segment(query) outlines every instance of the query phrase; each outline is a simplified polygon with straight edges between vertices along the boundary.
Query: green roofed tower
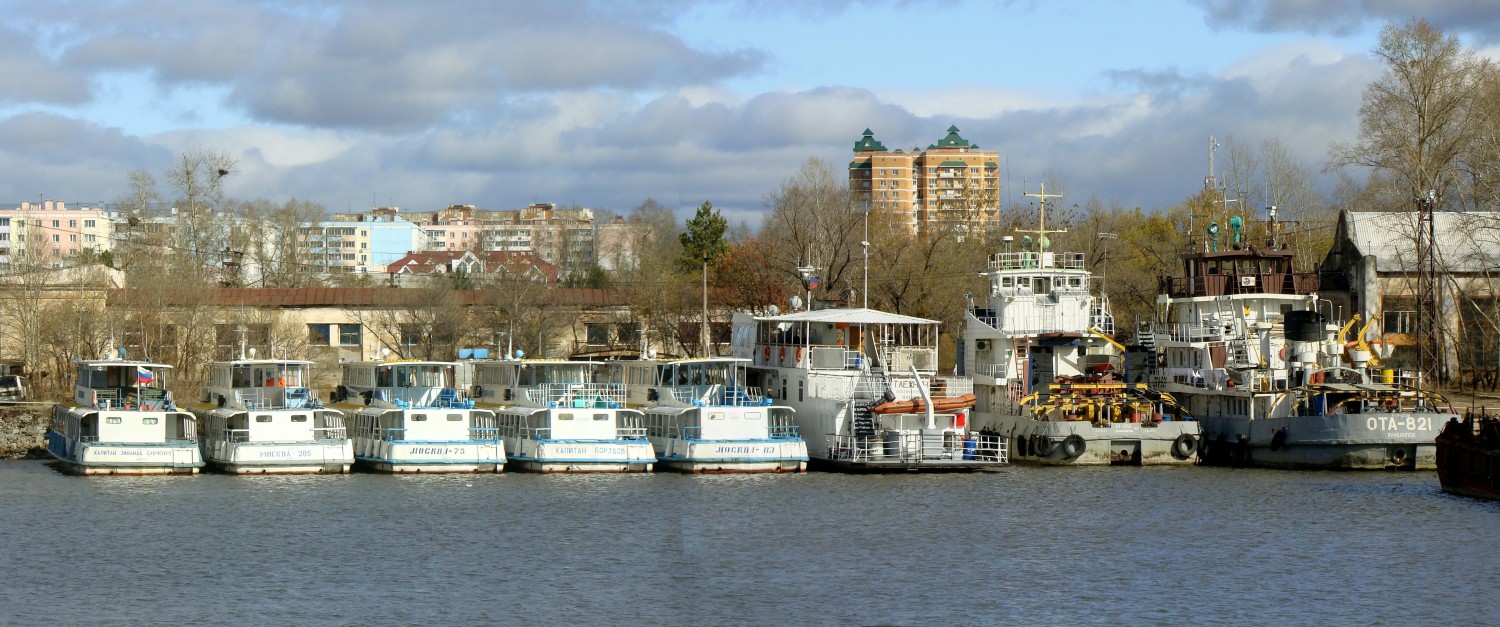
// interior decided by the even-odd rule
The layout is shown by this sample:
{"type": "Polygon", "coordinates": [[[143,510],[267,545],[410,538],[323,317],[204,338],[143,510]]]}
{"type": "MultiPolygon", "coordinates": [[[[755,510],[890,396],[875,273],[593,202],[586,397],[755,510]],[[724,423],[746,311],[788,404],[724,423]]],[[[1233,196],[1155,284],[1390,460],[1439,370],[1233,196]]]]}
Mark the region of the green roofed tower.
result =
{"type": "Polygon", "coordinates": [[[868,128],[855,143],[849,169],[849,185],[856,198],[869,203],[872,211],[889,213],[907,222],[913,233],[930,228],[958,228],[975,231],[997,217],[999,208],[999,154],[995,151],[985,151],[961,136],[957,126],[949,126],[946,136],[922,150],[917,147],[908,152],[887,149],[868,128]]]}

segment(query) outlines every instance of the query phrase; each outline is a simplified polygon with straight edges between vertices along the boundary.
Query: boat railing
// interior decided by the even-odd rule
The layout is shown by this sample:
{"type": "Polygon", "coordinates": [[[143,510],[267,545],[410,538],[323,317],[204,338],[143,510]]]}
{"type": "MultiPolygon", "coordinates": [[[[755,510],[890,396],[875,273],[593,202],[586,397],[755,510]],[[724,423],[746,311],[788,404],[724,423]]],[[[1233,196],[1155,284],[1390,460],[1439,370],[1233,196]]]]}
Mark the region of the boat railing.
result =
{"type": "Polygon", "coordinates": [[[937,362],[937,350],[933,348],[909,347],[889,347],[881,350],[883,364],[885,369],[904,372],[913,367],[920,371],[930,372],[936,370],[937,362]]]}
{"type": "Polygon", "coordinates": [[[990,377],[996,379],[1002,379],[1008,377],[1009,368],[1007,363],[990,363],[986,364],[980,364],[976,366],[974,375],[990,377]]]}
{"type": "Polygon", "coordinates": [[[346,427],[321,427],[311,429],[315,439],[326,440],[347,440],[347,431],[346,427]]]}
{"type": "Polygon", "coordinates": [[[606,408],[617,408],[624,407],[625,397],[625,388],[623,384],[611,383],[547,383],[533,386],[525,389],[526,398],[531,402],[543,407],[606,408]]]}
{"type": "Polygon", "coordinates": [[[497,427],[469,427],[469,439],[475,441],[493,442],[500,440],[500,429],[497,427]]]}
{"type": "Polygon", "coordinates": [[[860,436],[849,434],[832,435],[834,442],[831,455],[835,460],[858,462],[913,464],[957,461],[1003,463],[1008,459],[1007,439],[998,436],[972,435],[966,439],[956,432],[930,433],[885,431],[872,436],[860,436]]]}
{"type": "Polygon", "coordinates": [[[1171,298],[1189,297],[1220,296],[1239,294],[1297,294],[1304,295],[1318,292],[1320,276],[1314,272],[1298,273],[1251,273],[1228,275],[1202,275],[1190,277],[1165,277],[1163,286],[1171,298]]]}
{"type": "Polygon", "coordinates": [[[378,439],[388,442],[404,441],[404,437],[406,429],[402,427],[380,427],[375,429],[378,439]]]}
{"type": "Polygon", "coordinates": [[[388,402],[399,408],[407,409],[422,408],[466,409],[473,407],[473,400],[466,398],[454,388],[440,387],[388,387],[375,389],[371,393],[373,398],[388,402]]]}
{"type": "Polygon", "coordinates": [[[1030,309],[1028,314],[1007,313],[1002,320],[995,309],[974,308],[970,310],[970,314],[997,332],[1007,336],[1028,336],[1046,333],[1067,332],[1081,332],[1088,323],[1095,322],[1091,318],[1076,314],[1063,314],[1058,312],[1056,307],[1044,302],[1043,306],[1030,309]]]}
{"type": "Polygon", "coordinates": [[[711,384],[713,385],[680,386],[667,389],[674,400],[682,404],[697,406],[722,406],[745,407],[769,405],[771,401],[763,396],[758,388],[711,384]]]}
{"type": "Polygon", "coordinates": [[[799,440],[800,436],[796,425],[773,425],[768,428],[768,438],[775,440],[799,440]]]}
{"type": "Polygon", "coordinates": [[[622,427],[616,428],[616,435],[618,439],[633,440],[641,440],[646,438],[647,429],[644,427],[622,427]]]}
{"type": "Polygon", "coordinates": [[[1018,270],[1027,269],[1058,268],[1079,270],[1086,269],[1084,253],[1065,252],[1061,253],[1043,252],[1008,252],[991,254],[988,266],[990,270],[1018,270]]]}
{"type": "Polygon", "coordinates": [[[930,384],[930,394],[934,397],[954,397],[967,395],[973,393],[973,380],[968,377],[945,377],[932,377],[930,384]]]}
{"type": "Polygon", "coordinates": [[[1238,338],[1239,334],[1232,321],[1220,321],[1216,322],[1172,323],[1165,324],[1165,331],[1171,341],[1182,342],[1225,341],[1238,338]]]}

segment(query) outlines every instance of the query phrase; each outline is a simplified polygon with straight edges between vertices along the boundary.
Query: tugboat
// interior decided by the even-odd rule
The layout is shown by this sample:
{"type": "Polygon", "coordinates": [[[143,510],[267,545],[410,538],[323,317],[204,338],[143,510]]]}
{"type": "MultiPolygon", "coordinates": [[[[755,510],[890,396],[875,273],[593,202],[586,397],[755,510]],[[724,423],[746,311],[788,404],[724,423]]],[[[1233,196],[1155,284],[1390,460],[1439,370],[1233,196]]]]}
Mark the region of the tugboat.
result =
{"type": "Polygon", "coordinates": [[[791,408],[777,405],[758,388],[746,386],[746,360],[729,358],[629,361],[618,364],[619,381],[626,383],[628,405],[643,410],[646,434],[655,449],[659,464],[664,469],[692,473],[773,473],[805,471],[808,461],[807,446],[798,435],[791,408]]]}
{"type": "Polygon", "coordinates": [[[1219,250],[1217,222],[1208,226],[1202,249],[1182,255],[1184,276],[1163,279],[1151,335],[1157,354],[1149,383],[1179,399],[1202,424],[1204,445],[1200,456],[1205,463],[1291,469],[1433,469],[1436,465],[1433,441],[1445,423],[1456,416],[1442,394],[1421,389],[1414,373],[1372,370],[1381,357],[1389,357],[1391,347],[1376,348],[1363,340],[1364,330],[1351,342],[1346,336],[1359,320],[1355,316],[1340,327],[1328,301],[1319,299],[1317,274],[1294,272],[1294,252],[1273,237],[1265,250],[1242,240],[1243,219],[1235,215],[1229,220],[1233,235],[1227,250],[1219,250]]]}
{"type": "Polygon", "coordinates": [[[197,440],[197,421],[192,414],[177,407],[164,381],[165,374],[173,366],[148,361],[126,360],[123,347],[118,358],[75,361],[77,375],[72,402],[55,404],[50,426],[45,434],[48,452],[55,458],[65,473],[82,475],[124,475],[197,474],[204,464],[197,440]]]}
{"type": "Polygon", "coordinates": [[[749,383],[767,391],[767,396],[795,410],[795,421],[807,445],[811,464],[830,470],[849,472],[949,472],[993,469],[1007,464],[1007,443],[1000,437],[975,433],[968,418],[973,401],[973,381],[965,377],[943,377],[936,374],[939,331],[938,321],[862,308],[835,308],[757,317],[741,313],[734,314],[733,349],[735,358],[752,360],[749,383]]]}
{"type": "Polygon", "coordinates": [[[1461,420],[1451,418],[1436,440],[1436,456],[1437,472],[1442,491],[1470,497],[1500,500],[1500,416],[1491,416],[1484,412],[1477,416],[1469,413],[1461,420]]]}
{"type": "Polygon", "coordinates": [[[309,388],[311,361],[283,359],[254,359],[252,348],[251,358],[208,363],[209,382],[203,391],[202,402],[192,408],[204,425],[202,442],[206,462],[230,474],[261,474],[348,473],[354,461],[352,444],[347,435],[342,412],[325,406],[309,388]]]}
{"type": "Polygon", "coordinates": [[[1048,198],[1058,197],[1044,192],[1036,196],[1042,199],[1038,229],[1019,231],[1038,235],[1034,244],[1030,235],[1022,236],[1022,251],[992,254],[989,261],[989,303],[968,305],[963,343],[964,372],[973,377],[976,396],[974,422],[983,434],[997,434],[1008,442],[1015,462],[1048,465],[1190,465],[1196,463],[1200,427],[1170,396],[1140,382],[1143,365],[1128,369],[1128,348],[1114,339],[1114,320],[1105,294],[1096,299],[1090,291],[1096,278],[1088,269],[1084,253],[1051,253],[1049,239],[1045,221],[1048,198]]]}

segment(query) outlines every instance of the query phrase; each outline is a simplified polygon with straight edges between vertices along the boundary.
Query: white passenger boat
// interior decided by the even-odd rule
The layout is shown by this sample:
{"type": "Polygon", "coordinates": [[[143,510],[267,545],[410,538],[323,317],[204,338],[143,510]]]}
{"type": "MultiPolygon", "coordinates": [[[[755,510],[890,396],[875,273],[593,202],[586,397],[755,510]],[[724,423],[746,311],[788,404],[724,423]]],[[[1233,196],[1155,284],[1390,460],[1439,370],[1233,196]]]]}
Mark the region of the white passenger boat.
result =
{"type": "MultiPolygon", "coordinates": [[[[1447,421],[1458,418],[1445,398],[1416,384],[1415,375],[1376,368],[1381,352],[1365,340],[1365,328],[1351,339],[1357,316],[1339,325],[1328,301],[1318,299],[1318,274],[1294,271],[1294,253],[1283,245],[1262,249],[1241,240],[1242,219],[1231,217],[1232,241],[1220,251],[1216,239],[1206,240],[1201,249],[1182,255],[1184,276],[1164,279],[1151,338],[1157,353],[1151,381],[1154,387],[1172,393],[1202,422],[1204,437],[1203,460],[1207,463],[1294,469],[1435,469],[1435,439],[1447,421]]],[[[1217,237],[1217,224],[1210,226],[1210,238],[1217,237]]]]}
{"type": "Polygon", "coordinates": [[[793,409],[800,435],[806,440],[811,464],[829,469],[856,472],[923,471],[970,471],[997,467],[1007,462],[1007,443],[1001,438],[974,433],[967,417],[974,400],[970,378],[937,376],[938,321],[866,309],[825,309],[759,317],[738,313],[734,315],[733,356],[752,360],[749,383],[768,391],[768,395],[793,409]]]}
{"type": "Polygon", "coordinates": [[[201,421],[203,455],[211,466],[228,473],[250,474],[347,473],[354,461],[352,444],[347,434],[342,412],[325,406],[309,387],[311,361],[278,359],[241,359],[208,363],[208,385],[204,387],[199,403],[191,408],[201,421]]]}
{"type": "Polygon", "coordinates": [[[204,464],[197,440],[197,421],[192,414],[177,407],[165,385],[164,376],[171,366],[159,363],[122,359],[75,361],[77,376],[72,401],[54,405],[52,421],[46,434],[48,452],[59,461],[63,470],[73,474],[98,475],[196,474],[204,464]]]}
{"type": "Polygon", "coordinates": [[[963,344],[964,373],[974,378],[976,395],[975,422],[982,432],[1002,435],[1011,445],[1012,461],[1048,465],[1191,465],[1197,462],[1201,426],[1181,411],[1173,398],[1144,384],[1144,365],[1131,372],[1126,366],[1127,347],[1113,339],[1114,323],[1106,295],[1094,296],[1091,290],[1098,278],[1089,270],[1083,253],[1051,253],[1045,225],[1046,194],[1042,194],[1041,217],[1038,229],[1020,232],[1038,234],[1038,240],[1022,237],[1022,251],[997,253],[990,257],[988,302],[968,303],[963,344]]]}
{"type": "Polygon", "coordinates": [[[653,446],[659,463],[666,469],[695,473],[797,472],[806,470],[808,459],[806,443],[799,437],[790,407],[776,405],[757,388],[746,386],[748,360],[728,358],[626,361],[617,363],[618,380],[626,384],[628,406],[643,410],[647,437],[653,446]]]}
{"type": "Polygon", "coordinates": [[[357,464],[379,472],[402,473],[495,472],[503,469],[505,458],[492,411],[474,408],[473,400],[463,396],[454,385],[456,361],[394,361],[351,362],[343,364],[343,383],[334,391],[335,407],[342,408],[352,419],[349,429],[357,464]]]}
{"type": "Polygon", "coordinates": [[[529,360],[472,361],[475,398],[484,406],[493,408],[507,449],[509,461],[517,470],[540,472],[650,472],[658,461],[644,432],[640,411],[625,408],[625,385],[596,381],[596,371],[602,364],[592,362],[529,360]]]}

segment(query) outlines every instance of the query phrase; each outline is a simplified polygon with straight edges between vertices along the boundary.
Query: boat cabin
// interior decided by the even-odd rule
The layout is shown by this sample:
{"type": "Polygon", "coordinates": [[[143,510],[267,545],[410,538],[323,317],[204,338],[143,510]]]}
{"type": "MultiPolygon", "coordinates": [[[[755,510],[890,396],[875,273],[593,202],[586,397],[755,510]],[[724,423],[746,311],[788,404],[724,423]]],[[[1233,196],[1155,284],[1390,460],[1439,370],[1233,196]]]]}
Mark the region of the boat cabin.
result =
{"type": "Polygon", "coordinates": [[[339,401],[356,396],[364,398],[364,405],[398,408],[471,408],[473,402],[461,396],[455,384],[457,363],[442,361],[379,361],[375,362],[355,362],[343,364],[342,383],[334,395],[339,401]]]}
{"type": "Polygon", "coordinates": [[[625,407],[625,384],[596,381],[599,371],[607,366],[601,363],[574,361],[533,361],[502,360],[474,363],[475,391],[480,402],[505,407],[498,413],[502,429],[510,436],[522,435],[517,431],[525,431],[535,439],[613,440],[621,437],[620,430],[626,426],[616,422],[625,407]]]}
{"type": "Polygon", "coordinates": [[[239,360],[226,362],[212,362],[208,364],[209,380],[205,392],[206,400],[220,407],[251,409],[295,409],[321,405],[307,386],[310,379],[311,361],[287,360],[239,360]]]}
{"type": "Polygon", "coordinates": [[[137,361],[113,360],[77,361],[77,376],[73,401],[79,405],[99,409],[122,409],[157,411],[174,409],[170,392],[165,387],[164,374],[173,367],[166,364],[137,361]]]}
{"type": "Polygon", "coordinates": [[[837,308],[760,317],[736,313],[732,340],[735,358],[751,360],[754,366],[833,371],[883,370],[905,372],[912,366],[922,373],[935,373],[940,330],[938,321],[866,309],[837,308]]]}
{"type": "Polygon", "coordinates": [[[1160,292],[1172,298],[1211,297],[1241,294],[1306,295],[1314,293],[1319,289],[1319,278],[1316,272],[1294,272],[1295,253],[1289,249],[1263,250],[1249,244],[1236,244],[1230,250],[1186,253],[1182,256],[1183,276],[1161,278],[1160,292]]]}

